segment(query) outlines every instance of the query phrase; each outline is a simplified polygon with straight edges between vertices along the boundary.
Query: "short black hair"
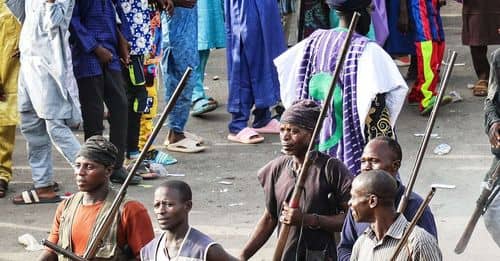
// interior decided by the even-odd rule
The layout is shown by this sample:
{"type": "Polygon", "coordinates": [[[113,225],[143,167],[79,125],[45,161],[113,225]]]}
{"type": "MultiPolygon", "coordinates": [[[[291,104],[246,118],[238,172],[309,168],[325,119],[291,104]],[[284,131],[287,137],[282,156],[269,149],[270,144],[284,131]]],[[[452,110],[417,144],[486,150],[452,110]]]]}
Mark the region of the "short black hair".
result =
{"type": "Polygon", "coordinates": [[[178,191],[181,199],[184,202],[192,200],[192,192],[190,187],[186,182],[179,180],[169,180],[159,185],[159,187],[169,188],[170,189],[174,189],[178,191]]]}
{"type": "Polygon", "coordinates": [[[395,178],[387,172],[379,169],[374,170],[366,171],[360,173],[356,178],[357,182],[361,182],[363,191],[368,194],[372,194],[376,195],[379,199],[380,203],[385,206],[389,206],[394,205],[395,199],[397,192],[397,182],[395,178]]]}
{"type": "Polygon", "coordinates": [[[394,154],[396,158],[395,160],[397,160],[401,161],[402,159],[402,150],[400,144],[394,139],[390,137],[384,136],[378,136],[371,140],[372,141],[378,141],[382,142],[388,146],[389,148],[394,154]]]}

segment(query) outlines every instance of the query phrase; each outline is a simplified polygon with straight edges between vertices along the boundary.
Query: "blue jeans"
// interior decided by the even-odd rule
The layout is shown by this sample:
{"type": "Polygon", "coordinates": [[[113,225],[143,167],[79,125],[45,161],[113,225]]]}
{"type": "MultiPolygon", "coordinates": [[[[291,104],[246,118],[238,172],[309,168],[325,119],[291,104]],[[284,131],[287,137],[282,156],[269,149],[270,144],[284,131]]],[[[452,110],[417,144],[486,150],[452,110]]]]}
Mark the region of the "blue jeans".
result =
{"type": "Polygon", "coordinates": [[[44,119],[38,118],[37,114],[32,110],[27,112],[21,112],[21,131],[27,142],[28,154],[28,161],[32,170],[32,178],[36,189],[53,185],[53,171],[51,151],[52,153],[52,143],[56,148],[62,154],[69,164],[73,166],[77,154],[80,149],[80,144],[68,126],[66,126],[64,120],[52,119],[44,119]]]}
{"type": "MultiPolygon", "coordinates": [[[[183,91],[179,97],[168,117],[167,122],[167,127],[177,133],[181,133],[183,132],[188,119],[191,106],[191,99],[193,94],[193,90],[196,85],[198,74],[196,70],[193,70],[189,78],[183,91]]],[[[165,89],[165,98],[167,102],[172,95],[177,85],[180,81],[184,72],[188,65],[176,64],[172,55],[170,49],[166,49],[161,61],[162,73],[165,89]]]]}
{"type": "Polygon", "coordinates": [[[205,92],[203,83],[204,81],[204,77],[205,73],[206,65],[208,61],[210,50],[199,50],[198,53],[199,53],[200,63],[198,67],[197,66],[196,71],[199,77],[193,90],[192,98],[191,100],[193,103],[198,100],[201,99],[208,99],[208,97],[205,92]]]}

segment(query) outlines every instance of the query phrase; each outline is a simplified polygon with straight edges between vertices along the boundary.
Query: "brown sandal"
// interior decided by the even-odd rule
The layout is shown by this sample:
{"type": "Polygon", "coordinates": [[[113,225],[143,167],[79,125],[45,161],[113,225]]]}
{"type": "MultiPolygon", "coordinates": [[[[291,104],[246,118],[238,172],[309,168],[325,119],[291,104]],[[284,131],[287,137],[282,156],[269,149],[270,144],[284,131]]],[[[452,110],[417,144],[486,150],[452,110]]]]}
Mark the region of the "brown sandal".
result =
{"type": "Polygon", "coordinates": [[[5,180],[1,179],[0,180],[0,198],[4,198],[6,196],[8,188],[8,184],[5,180]]]}
{"type": "Polygon", "coordinates": [[[478,80],[472,89],[473,93],[474,96],[483,97],[487,95],[488,91],[488,81],[486,80],[478,80]]]}

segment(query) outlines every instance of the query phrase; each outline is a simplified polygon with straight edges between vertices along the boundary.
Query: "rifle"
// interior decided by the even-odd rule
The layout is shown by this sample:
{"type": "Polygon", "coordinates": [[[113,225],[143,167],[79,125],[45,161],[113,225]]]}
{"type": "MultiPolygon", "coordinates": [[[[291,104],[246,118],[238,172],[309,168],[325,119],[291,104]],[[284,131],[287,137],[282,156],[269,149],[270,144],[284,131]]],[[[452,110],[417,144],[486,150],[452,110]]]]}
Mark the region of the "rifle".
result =
{"type": "Polygon", "coordinates": [[[479,217],[485,213],[489,205],[499,192],[500,190],[500,185],[498,184],[500,175],[500,160],[498,160],[494,169],[492,167],[487,174],[487,179],[479,197],[476,203],[476,207],[469,220],[466,227],[459,240],[454,250],[455,254],[459,254],[463,253],[468,243],[478,221],[479,217]]]}
{"type": "MultiPolygon", "coordinates": [[[[337,62],[333,74],[333,78],[330,84],[328,93],[321,110],[308,146],[304,161],[301,167],[289,204],[290,208],[298,208],[304,184],[307,177],[307,173],[312,160],[312,153],[315,145],[316,137],[318,136],[321,129],[327,112],[332,99],[335,86],[338,80],[341,68],[343,66],[350,42],[358,21],[360,14],[355,12],[352,18],[346,38],[342,46],[340,57],[337,62]]],[[[283,223],[280,232],[278,242],[274,253],[273,260],[276,261],[280,261],[287,241],[291,226],[283,223]]]]}
{"type": "Polygon", "coordinates": [[[44,245],[65,256],[74,260],[80,261],[91,260],[94,256],[99,246],[102,242],[102,240],[110,228],[113,221],[125,196],[130,182],[134,174],[145,157],[154,140],[158,134],[162,126],[168,115],[172,110],[178,98],[182,92],[192,71],[192,68],[188,67],[182,77],[166,106],[147,141],[124,182],[121,187],[111,206],[110,210],[106,214],[104,221],[100,226],[96,228],[96,236],[92,238],[84,254],[83,258],[79,257],[72,253],[54,244],[48,244],[51,242],[45,241],[41,241],[44,245]]]}
{"type": "Polygon", "coordinates": [[[419,171],[432,131],[436,118],[436,116],[442,100],[456,59],[457,53],[454,51],[448,61],[446,71],[444,75],[444,79],[442,80],[439,93],[427,124],[426,130],[418,151],[415,163],[412,170],[410,179],[404,194],[401,199],[397,209],[397,213],[403,213],[407,206],[408,200],[411,194],[419,171]]]}
{"type": "Polygon", "coordinates": [[[433,184],[430,191],[422,204],[421,204],[414,217],[405,231],[401,239],[398,243],[396,250],[390,260],[395,261],[408,240],[409,236],[420,219],[425,209],[428,205],[433,197],[435,193],[437,188],[448,189],[452,189],[456,187],[453,185],[433,184]]]}

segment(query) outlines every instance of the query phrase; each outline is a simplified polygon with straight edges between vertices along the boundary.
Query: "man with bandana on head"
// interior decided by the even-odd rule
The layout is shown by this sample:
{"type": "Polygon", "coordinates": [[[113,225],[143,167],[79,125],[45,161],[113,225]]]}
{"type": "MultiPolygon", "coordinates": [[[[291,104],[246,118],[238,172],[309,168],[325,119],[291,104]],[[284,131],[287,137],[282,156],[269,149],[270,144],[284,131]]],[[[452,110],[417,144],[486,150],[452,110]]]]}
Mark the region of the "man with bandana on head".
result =
{"type": "Polygon", "coordinates": [[[348,170],[342,162],[323,153],[313,153],[312,162],[308,170],[303,193],[298,209],[293,209],[288,206],[297,177],[304,162],[308,146],[311,139],[313,130],[320,113],[320,107],[314,102],[310,100],[304,100],[296,103],[284,112],[281,118],[280,131],[280,138],[284,155],[273,160],[258,171],[258,178],[264,190],[266,202],[266,207],[252,234],[250,239],[240,254],[240,260],[246,260],[253,256],[271,236],[276,227],[280,228],[282,223],[292,226],[284,251],[282,260],[337,260],[336,244],[333,234],[341,230],[347,209],[347,205],[352,177],[348,170]]]}
{"type": "Polygon", "coordinates": [[[372,138],[378,136],[394,137],[394,125],[404,103],[408,87],[390,56],[376,43],[364,36],[369,32],[371,0],[326,0],[332,8],[335,8],[340,19],[339,27],[329,30],[318,30],[275,60],[280,78],[282,98],[286,107],[286,101],[305,99],[311,99],[319,103],[323,103],[326,97],[332,79],[332,75],[341,51],[342,45],[347,35],[347,28],[354,13],[358,11],[361,15],[347,53],[346,60],[335,88],[333,96],[333,106],[324,122],[320,135],[319,150],[342,161],[355,176],[360,172],[360,158],[365,143],[372,138]],[[289,93],[291,97],[284,97],[283,93],[289,93]],[[291,73],[298,77],[287,77],[291,73]],[[288,71],[281,69],[290,67],[288,71]]]}
{"type": "MultiPolygon", "coordinates": [[[[89,138],[81,148],[75,162],[75,171],[76,183],[79,191],[63,202],[57,208],[53,224],[48,240],[80,256],[84,254],[89,240],[96,235],[96,229],[103,221],[105,214],[109,211],[117,192],[110,188],[109,180],[118,157],[118,150],[113,144],[101,136],[96,135],[89,138]]],[[[102,246],[97,250],[96,258],[115,260],[130,260],[138,257],[141,248],[154,238],[154,234],[152,224],[146,209],[140,202],[126,199],[122,204],[118,213],[115,217],[110,229],[104,237],[102,246]]],[[[38,260],[69,260],[61,255],[57,256],[56,252],[46,249],[38,260]]]]}

